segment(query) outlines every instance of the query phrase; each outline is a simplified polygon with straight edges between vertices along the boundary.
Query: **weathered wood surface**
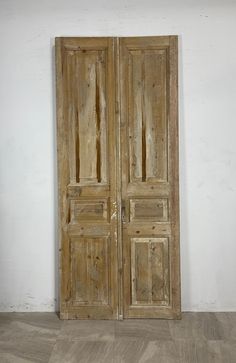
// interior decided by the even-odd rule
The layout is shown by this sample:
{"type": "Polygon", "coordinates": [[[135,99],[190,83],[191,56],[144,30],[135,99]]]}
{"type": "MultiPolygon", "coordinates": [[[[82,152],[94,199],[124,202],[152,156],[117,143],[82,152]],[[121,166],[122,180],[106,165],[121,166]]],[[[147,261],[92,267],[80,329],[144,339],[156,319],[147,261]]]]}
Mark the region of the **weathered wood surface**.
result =
{"type": "Polygon", "coordinates": [[[62,318],[101,319],[111,319],[157,317],[176,318],[180,316],[179,232],[178,189],[178,122],[177,87],[177,37],[173,36],[159,37],[115,38],[56,38],[57,78],[58,171],[59,176],[61,297],[60,310],[62,318]]]}
{"type": "Polygon", "coordinates": [[[57,71],[58,162],[61,245],[60,249],[61,253],[60,263],[61,273],[60,318],[103,319],[117,319],[118,315],[117,288],[117,214],[116,191],[116,146],[115,97],[114,72],[115,68],[114,49],[114,38],[56,38],[57,71]]]}
{"type": "Polygon", "coordinates": [[[123,209],[123,224],[122,233],[124,272],[124,318],[157,317],[164,317],[175,318],[180,317],[180,282],[179,259],[179,222],[178,199],[178,120],[177,97],[177,36],[155,37],[120,38],[120,71],[119,75],[121,104],[121,152],[122,186],[121,194],[123,209]]]}

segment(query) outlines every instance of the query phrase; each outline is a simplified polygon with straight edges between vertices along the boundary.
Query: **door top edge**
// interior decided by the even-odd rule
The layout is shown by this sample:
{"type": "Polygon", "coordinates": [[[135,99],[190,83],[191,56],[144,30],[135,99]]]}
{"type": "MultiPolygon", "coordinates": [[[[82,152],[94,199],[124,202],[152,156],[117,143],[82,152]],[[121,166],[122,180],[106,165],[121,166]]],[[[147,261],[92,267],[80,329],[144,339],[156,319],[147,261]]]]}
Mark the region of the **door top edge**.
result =
{"type": "Polygon", "coordinates": [[[70,40],[83,39],[125,39],[132,39],[143,38],[147,39],[158,38],[166,38],[174,37],[178,38],[180,36],[176,34],[171,34],[169,35],[130,35],[126,36],[126,35],[121,36],[117,35],[101,36],[96,36],[98,35],[92,36],[94,35],[88,36],[59,36],[55,37],[55,40],[72,39],[70,40]]]}

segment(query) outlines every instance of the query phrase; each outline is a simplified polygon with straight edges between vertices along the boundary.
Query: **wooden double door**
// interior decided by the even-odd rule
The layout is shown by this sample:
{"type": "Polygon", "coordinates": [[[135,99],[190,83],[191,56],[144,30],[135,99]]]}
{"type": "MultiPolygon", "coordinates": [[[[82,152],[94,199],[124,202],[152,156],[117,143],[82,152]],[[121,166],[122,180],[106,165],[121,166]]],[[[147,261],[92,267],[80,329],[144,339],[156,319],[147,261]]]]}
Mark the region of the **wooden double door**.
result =
{"type": "Polygon", "coordinates": [[[56,38],[57,108],[57,131],[60,223],[60,316],[64,319],[112,319],[135,318],[180,318],[179,228],[178,170],[177,54],[177,36],[163,36],[158,37],[100,38],[56,38]]]}

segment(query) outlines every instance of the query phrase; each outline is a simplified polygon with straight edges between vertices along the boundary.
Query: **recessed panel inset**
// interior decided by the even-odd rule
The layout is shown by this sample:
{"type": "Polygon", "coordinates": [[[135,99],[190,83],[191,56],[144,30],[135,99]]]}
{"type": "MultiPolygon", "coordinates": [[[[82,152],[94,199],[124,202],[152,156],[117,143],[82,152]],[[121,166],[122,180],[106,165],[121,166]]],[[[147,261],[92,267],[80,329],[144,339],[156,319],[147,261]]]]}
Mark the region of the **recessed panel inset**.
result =
{"type": "Polygon", "coordinates": [[[100,200],[90,200],[84,199],[86,200],[71,200],[71,223],[78,223],[82,221],[86,221],[107,222],[108,220],[108,204],[106,199],[100,200]]]}
{"type": "Polygon", "coordinates": [[[84,305],[107,305],[109,301],[108,292],[109,294],[109,267],[108,238],[104,237],[92,238],[83,237],[71,239],[71,254],[72,258],[71,261],[72,283],[72,297],[73,305],[81,304],[84,305]]]}
{"type": "Polygon", "coordinates": [[[141,238],[131,238],[131,267],[132,305],[169,305],[169,300],[170,289],[169,284],[169,273],[168,238],[141,238]]]}
{"type": "Polygon", "coordinates": [[[105,50],[96,50],[82,49],[80,50],[67,50],[66,54],[67,96],[68,108],[67,113],[69,128],[70,169],[70,179],[71,183],[77,183],[86,184],[107,182],[107,165],[106,161],[107,149],[107,109],[106,100],[107,58],[105,50]]]}
{"type": "Polygon", "coordinates": [[[142,182],[158,180],[159,181],[167,181],[167,95],[166,84],[167,80],[166,65],[166,49],[140,49],[138,50],[129,50],[129,65],[128,69],[129,83],[128,103],[129,111],[129,151],[130,173],[130,182],[140,181],[142,182]]]}
{"type": "Polygon", "coordinates": [[[147,199],[142,198],[138,199],[131,199],[130,202],[130,220],[133,221],[146,221],[163,222],[168,221],[168,199],[162,198],[153,198],[147,199]]]}

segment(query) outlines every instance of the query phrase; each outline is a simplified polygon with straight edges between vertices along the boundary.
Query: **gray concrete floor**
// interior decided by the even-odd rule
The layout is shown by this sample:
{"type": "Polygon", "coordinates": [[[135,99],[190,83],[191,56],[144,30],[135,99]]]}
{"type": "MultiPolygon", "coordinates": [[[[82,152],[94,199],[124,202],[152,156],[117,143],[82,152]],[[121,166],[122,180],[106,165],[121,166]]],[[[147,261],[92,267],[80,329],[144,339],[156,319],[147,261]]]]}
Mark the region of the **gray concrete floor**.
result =
{"type": "Polygon", "coordinates": [[[60,321],[55,313],[0,313],[0,363],[46,362],[55,363],[96,363],[124,363],[196,363],[236,363],[236,313],[184,313],[181,321],[153,320],[95,321],[60,321]]]}

